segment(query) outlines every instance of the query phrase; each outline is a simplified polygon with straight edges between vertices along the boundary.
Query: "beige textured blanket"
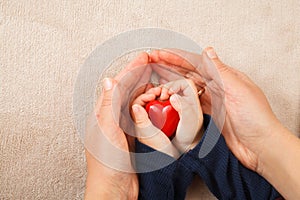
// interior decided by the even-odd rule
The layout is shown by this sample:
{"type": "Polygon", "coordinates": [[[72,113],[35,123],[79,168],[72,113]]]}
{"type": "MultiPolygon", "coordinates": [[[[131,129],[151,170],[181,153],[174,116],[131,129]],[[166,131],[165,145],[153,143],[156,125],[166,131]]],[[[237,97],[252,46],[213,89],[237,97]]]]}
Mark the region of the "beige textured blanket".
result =
{"type": "MultiPolygon", "coordinates": [[[[51,1],[37,0],[0,0],[0,199],[83,199],[86,172],[84,150],[72,122],[72,93],[78,71],[88,56],[100,43],[121,32],[131,29],[145,27],[160,27],[180,32],[190,37],[203,47],[210,45],[214,47],[224,62],[248,74],[265,92],[275,113],[281,121],[297,135],[300,131],[300,19],[299,14],[300,4],[298,0],[278,1],[267,0],[241,1],[206,1],[192,0],[188,1],[154,0],[127,1],[115,0],[100,1],[92,0],[66,1],[55,0],[51,1]]],[[[201,183],[198,191],[201,195],[194,199],[207,199],[213,197],[201,183]]]]}

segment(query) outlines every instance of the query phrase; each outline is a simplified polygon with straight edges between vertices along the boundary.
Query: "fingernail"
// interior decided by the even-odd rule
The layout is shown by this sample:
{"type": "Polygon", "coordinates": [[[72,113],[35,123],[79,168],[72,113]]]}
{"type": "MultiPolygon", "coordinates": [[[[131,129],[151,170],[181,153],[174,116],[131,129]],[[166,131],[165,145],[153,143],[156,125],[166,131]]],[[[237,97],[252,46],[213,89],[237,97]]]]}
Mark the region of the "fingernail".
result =
{"type": "Polygon", "coordinates": [[[134,113],[138,113],[140,109],[138,105],[134,104],[132,107],[132,109],[134,113]]]}
{"type": "Polygon", "coordinates": [[[151,48],[150,48],[145,51],[149,56],[151,54],[152,50],[151,48]]]}
{"type": "Polygon", "coordinates": [[[170,101],[174,103],[177,103],[177,100],[176,95],[172,95],[170,98],[170,101]]]}
{"type": "Polygon", "coordinates": [[[178,108],[179,104],[180,104],[176,95],[177,94],[173,94],[170,98],[171,103],[176,107],[178,108]]]}
{"type": "Polygon", "coordinates": [[[189,72],[188,71],[186,75],[185,73],[185,78],[191,78],[193,75],[189,72]]]}
{"type": "Polygon", "coordinates": [[[217,58],[217,55],[213,48],[209,48],[206,52],[209,58],[213,59],[217,58]]]}
{"type": "Polygon", "coordinates": [[[112,81],[108,78],[104,78],[103,80],[103,84],[104,90],[107,90],[105,91],[112,89],[112,81]]]}

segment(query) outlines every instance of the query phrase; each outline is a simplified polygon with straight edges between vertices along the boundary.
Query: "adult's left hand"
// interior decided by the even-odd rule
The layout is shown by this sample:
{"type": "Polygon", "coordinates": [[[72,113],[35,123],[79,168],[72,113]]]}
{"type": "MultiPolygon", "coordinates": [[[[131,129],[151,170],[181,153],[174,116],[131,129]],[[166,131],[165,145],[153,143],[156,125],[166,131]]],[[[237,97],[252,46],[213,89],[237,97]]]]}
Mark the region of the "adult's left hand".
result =
{"type": "Polygon", "coordinates": [[[87,130],[85,138],[85,143],[88,175],[87,175],[85,199],[137,199],[138,195],[138,181],[136,175],[131,167],[131,162],[129,152],[129,147],[126,135],[119,125],[122,118],[124,118],[122,110],[129,103],[129,96],[125,93],[130,93],[138,86],[141,78],[146,81],[150,79],[151,73],[151,67],[147,67],[149,58],[147,53],[142,53],[135,59],[113,79],[104,78],[103,91],[96,105],[95,112],[87,124],[87,130]],[[123,169],[118,169],[118,166],[128,168],[127,171],[123,169]],[[120,156],[122,161],[118,164],[120,156]],[[113,152],[108,150],[113,148],[113,152]]]}

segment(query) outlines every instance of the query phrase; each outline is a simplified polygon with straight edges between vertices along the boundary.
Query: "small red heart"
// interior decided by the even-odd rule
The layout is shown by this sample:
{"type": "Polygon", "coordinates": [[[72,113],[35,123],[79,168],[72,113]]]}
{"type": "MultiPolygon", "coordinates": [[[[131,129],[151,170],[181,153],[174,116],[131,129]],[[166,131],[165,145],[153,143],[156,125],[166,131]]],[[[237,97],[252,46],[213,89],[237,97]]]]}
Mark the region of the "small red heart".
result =
{"type": "Polygon", "coordinates": [[[145,107],[149,117],[154,126],[155,126],[161,130],[170,138],[175,134],[179,120],[179,116],[177,111],[173,108],[169,100],[165,101],[155,100],[148,102],[145,107]]]}

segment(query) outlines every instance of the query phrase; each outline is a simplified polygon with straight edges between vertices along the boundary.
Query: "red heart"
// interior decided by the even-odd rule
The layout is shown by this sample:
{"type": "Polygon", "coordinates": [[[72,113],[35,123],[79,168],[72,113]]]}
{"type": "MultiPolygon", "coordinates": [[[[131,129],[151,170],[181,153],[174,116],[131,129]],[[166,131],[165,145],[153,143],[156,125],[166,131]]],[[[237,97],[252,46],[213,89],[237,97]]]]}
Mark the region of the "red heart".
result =
{"type": "Polygon", "coordinates": [[[177,111],[171,105],[169,100],[165,101],[154,100],[145,105],[146,109],[146,110],[150,119],[154,126],[155,126],[161,130],[170,138],[175,134],[176,130],[179,120],[179,116],[177,111]]]}

